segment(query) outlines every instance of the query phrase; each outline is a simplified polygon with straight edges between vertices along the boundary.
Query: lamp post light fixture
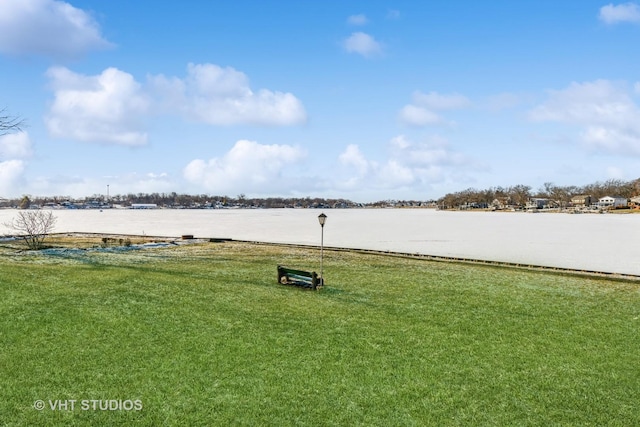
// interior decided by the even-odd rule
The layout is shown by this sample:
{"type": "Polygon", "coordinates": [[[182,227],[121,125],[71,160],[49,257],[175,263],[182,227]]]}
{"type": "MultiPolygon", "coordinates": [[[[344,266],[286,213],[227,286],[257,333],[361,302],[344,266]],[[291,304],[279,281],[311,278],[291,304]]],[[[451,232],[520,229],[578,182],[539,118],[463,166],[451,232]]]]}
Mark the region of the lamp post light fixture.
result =
{"type": "Polygon", "coordinates": [[[321,268],[320,275],[321,285],[324,285],[323,266],[323,237],[324,227],[326,220],[327,216],[323,213],[321,213],[318,217],[319,222],[321,226],[321,268]]]}

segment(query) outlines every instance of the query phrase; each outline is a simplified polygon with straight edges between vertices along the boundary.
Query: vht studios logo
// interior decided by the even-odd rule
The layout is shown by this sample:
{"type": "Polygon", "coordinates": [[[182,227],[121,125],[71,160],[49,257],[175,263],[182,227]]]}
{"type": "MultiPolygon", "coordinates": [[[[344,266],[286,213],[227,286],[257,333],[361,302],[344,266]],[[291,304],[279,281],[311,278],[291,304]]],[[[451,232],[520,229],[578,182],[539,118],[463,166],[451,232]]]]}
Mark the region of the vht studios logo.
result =
{"type": "Polygon", "coordinates": [[[74,399],[62,400],[57,399],[45,401],[41,400],[36,400],[33,405],[35,409],[41,411],[47,409],[54,411],[73,411],[77,410],[88,411],[142,411],[143,405],[141,400],[118,400],[114,399],[106,400],[85,399],[81,400],[74,399]]]}

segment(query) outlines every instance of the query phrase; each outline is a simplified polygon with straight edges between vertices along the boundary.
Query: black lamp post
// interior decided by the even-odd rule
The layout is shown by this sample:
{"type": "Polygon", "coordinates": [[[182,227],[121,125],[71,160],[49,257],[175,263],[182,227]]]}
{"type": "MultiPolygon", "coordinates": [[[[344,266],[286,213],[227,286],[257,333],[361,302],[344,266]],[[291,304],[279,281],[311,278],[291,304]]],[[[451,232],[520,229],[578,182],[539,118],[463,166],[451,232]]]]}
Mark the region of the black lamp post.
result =
{"type": "Polygon", "coordinates": [[[321,270],[320,274],[321,280],[321,284],[324,285],[323,266],[323,235],[324,227],[326,220],[327,216],[323,213],[321,213],[318,217],[319,222],[321,226],[321,270]]]}

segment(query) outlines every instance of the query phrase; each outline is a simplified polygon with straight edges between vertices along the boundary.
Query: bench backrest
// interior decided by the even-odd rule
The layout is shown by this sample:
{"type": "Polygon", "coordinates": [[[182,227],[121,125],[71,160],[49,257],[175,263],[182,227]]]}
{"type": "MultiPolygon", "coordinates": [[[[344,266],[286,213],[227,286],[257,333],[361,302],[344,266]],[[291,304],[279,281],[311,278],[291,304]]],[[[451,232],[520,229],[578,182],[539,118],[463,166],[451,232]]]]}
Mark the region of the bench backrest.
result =
{"type": "MultiPolygon", "coordinates": [[[[277,267],[278,275],[278,282],[283,284],[282,278],[290,279],[310,285],[314,290],[321,283],[316,272],[309,272],[302,270],[297,269],[293,269],[278,265],[277,267]]],[[[289,280],[285,280],[286,283],[289,280]]]]}
{"type": "Polygon", "coordinates": [[[278,271],[280,271],[284,274],[289,275],[293,275],[307,277],[311,278],[313,274],[312,272],[309,272],[301,270],[293,269],[281,266],[278,266],[278,271]]]}

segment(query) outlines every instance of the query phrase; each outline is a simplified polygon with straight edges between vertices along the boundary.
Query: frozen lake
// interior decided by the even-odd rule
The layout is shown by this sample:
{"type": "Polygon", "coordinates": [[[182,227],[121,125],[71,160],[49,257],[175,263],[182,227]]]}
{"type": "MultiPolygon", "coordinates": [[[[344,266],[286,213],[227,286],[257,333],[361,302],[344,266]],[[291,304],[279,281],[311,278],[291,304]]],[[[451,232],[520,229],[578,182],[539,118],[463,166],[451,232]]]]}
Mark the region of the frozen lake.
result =
{"type": "MultiPolygon", "coordinates": [[[[592,214],[577,215],[542,213],[451,212],[428,209],[328,209],[323,212],[328,216],[324,232],[325,246],[382,250],[519,263],[617,273],[640,275],[640,215],[592,214]]],[[[54,210],[58,220],[55,232],[93,232],[174,236],[192,234],[196,237],[215,237],[268,242],[320,245],[320,230],[317,217],[322,211],[313,209],[218,210],[140,210],[108,209],[103,211],[93,210],[54,210]]],[[[0,224],[4,224],[15,216],[17,211],[0,209],[0,224]]],[[[0,233],[10,233],[7,228],[0,225],[0,233]]]]}

